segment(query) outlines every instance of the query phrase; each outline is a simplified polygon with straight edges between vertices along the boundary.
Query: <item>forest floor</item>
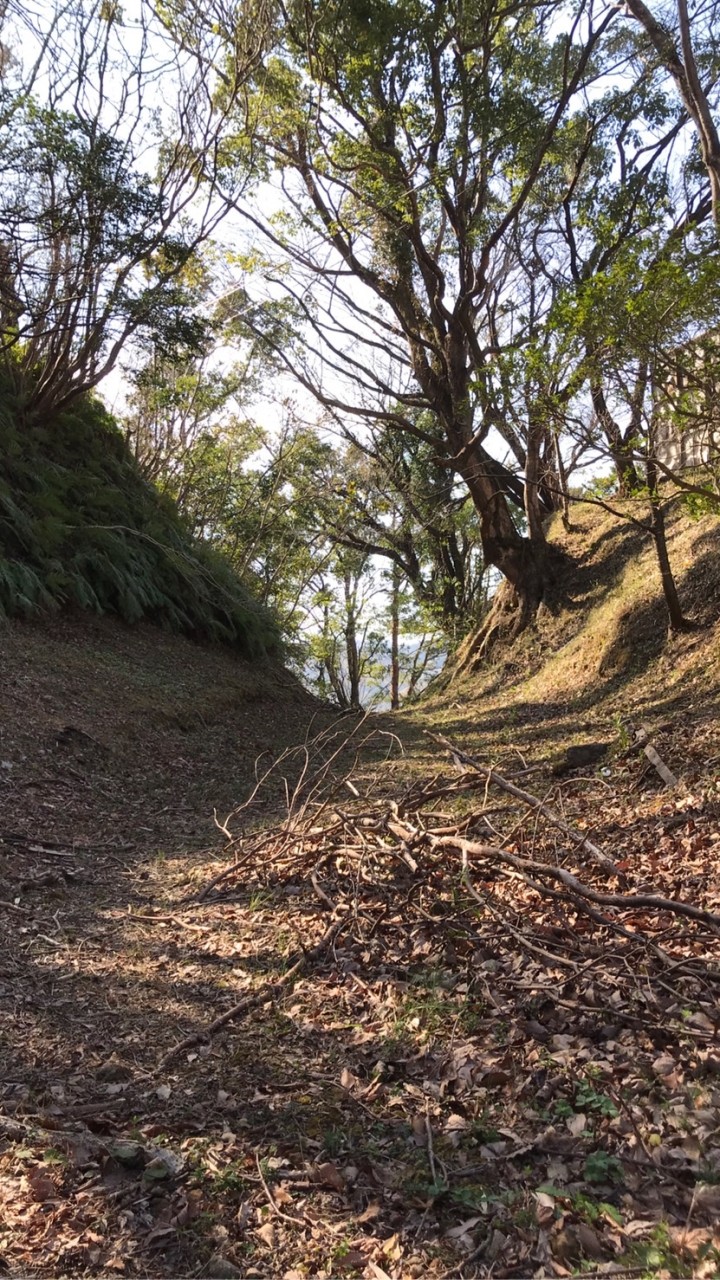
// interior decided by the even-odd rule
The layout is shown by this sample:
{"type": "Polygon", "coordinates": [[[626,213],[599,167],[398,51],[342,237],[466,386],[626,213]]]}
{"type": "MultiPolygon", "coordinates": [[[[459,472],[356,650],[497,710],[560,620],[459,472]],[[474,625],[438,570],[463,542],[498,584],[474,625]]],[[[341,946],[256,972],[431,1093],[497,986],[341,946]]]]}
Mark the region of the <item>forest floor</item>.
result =
{"type": "Polygon", "coordinates": [[[610,523],[591,539],[582,527],[567,539],[578,565],[570,605],[494,666],[433,693],[418,708],[392,717],[346,718],[320,707],[285,674],[146,629],[69,619],[46,626],[14,625],[2,634],[0,781],[0,1272],[12,1276],[351,1277],[714,1276],[720,1273],[720,735],[720,570],[717,534],[710,525],[676,525],[671,544],[685,599],[699,629],[668,641],[647,554],[610,523]],[[607,747],[601,759],[571,771],[562,765],[566,748],[591,742],[607,747]],[[667,786],[634,734],[642,728],[676,781],[667,786]]]}

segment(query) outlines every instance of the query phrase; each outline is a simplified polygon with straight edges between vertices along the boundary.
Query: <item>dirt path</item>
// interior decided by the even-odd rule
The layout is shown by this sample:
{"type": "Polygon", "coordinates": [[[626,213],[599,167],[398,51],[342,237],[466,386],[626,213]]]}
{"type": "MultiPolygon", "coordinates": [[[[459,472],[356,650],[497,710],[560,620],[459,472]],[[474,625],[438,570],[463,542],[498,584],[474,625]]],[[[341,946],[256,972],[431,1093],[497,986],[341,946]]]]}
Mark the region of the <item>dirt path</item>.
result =
{"type": "MultiPolygon", "coordinates": [[[[4,637],[0,787],[2,1077],[0,1081],[0,1263],[10,1275],[383,1277],[606,1274],[717,1275],[720,1149],[715,969],[720,959],[713,929],[663,913],[624,911],[599,924],[572,903],[536,892],[490,858],[472,862],[470,891],[453,846],[434,849],[422,832],[451,830],[575,869],[564,837],[476,779],[460,784],[452,763],[405,718],[369,727],[321,713],[284,672],[257,669],[157,633],[65,622],[57,632],[19,627],[4,637]],[[257,759],[321,732],[287,831],[285,795],[308,762],[291,755],[243,813],[230,820],[231,847],[212,822],[249,796],[257,759]],[[236,1005],[239,1013],[210,1037],[202,1033],[236,1005]],[[397,731],[414,754],[402,758],[397,731]]],[[[555,782],[545,768],[526,780],[623,863],[623,892],[653,889],[720,911],[718,789],[697,763],[712,757],[700,718],[691,735],[685,722],[667,750],[687,762],[689,779],[670,797],[641,784],[637,759],[613,759],[606,771],[555,782]]],[[[465,746],[492,748],[497,768],[516,769],[519,708],[506,741],[479,731],[465,746]]],[[[578,872],[606,891],[605,874],[584,864],[578,872]]]]}

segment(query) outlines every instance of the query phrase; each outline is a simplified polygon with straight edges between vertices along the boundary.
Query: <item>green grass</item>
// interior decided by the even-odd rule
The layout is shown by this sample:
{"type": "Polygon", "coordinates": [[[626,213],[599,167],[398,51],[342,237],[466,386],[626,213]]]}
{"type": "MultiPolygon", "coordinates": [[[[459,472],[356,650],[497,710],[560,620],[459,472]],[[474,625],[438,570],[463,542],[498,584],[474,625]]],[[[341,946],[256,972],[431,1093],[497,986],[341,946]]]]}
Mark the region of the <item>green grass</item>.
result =
{"type": "Polygon", "coordinates": [[[142,477],[114,420],[98,400],[88,396],[51,421],[24,421],[0,386],[0,617],[29,616],[59,608],[75,607],[101,614],[115,614],[131,624],[144,619],[201,640],[228,642],[249,659],[281,651],[277,625],[223,559],[208,546],[193,539],[173,504],[142,477]]]}

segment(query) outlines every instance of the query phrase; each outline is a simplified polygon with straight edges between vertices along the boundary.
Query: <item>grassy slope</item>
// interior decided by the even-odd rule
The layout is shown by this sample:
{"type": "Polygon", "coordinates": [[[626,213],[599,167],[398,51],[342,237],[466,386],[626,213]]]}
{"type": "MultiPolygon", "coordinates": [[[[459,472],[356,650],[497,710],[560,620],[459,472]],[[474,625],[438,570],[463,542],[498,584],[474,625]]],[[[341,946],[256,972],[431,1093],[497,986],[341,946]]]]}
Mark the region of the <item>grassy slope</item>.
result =
{"type": "Polygon", "coordinates": [[[191,539],[172,504],[142,478],[114,421],[97,400],[86,398],[51,422],[21,424],[8,399],[0,397],[0,617],[35,614],[71,605],[102,614],[116,614],[130,622],[146,619],[199,638],[225,641],[250,658],[279,651],[279,637],[272,619],[256,603],[220,557],[191,539]]]}
{"type": "Polygon", "coordinates": [[[623,717],[656,725],[672,717],[717,715],[720,698],[720,520],[710,515],[694,522],[676,508],[669,519],[669,550],[684,607],[699,629],[686,635],[669,636],[653,547],[647,537],[596,507],[577,505],[573,510],[573,529],[566,535],[558,519],[549,535],[567,549],[575,565],[568,576],[566,606],[555,616],[546,615],[507,652],[479,672],[468,674],[431,694],[409,714],[416,725],[432,724],[485,754],[508,747],[520,749],[534,763],[552,761],[561,749],[574,742],[621,739],[623,717]]]}

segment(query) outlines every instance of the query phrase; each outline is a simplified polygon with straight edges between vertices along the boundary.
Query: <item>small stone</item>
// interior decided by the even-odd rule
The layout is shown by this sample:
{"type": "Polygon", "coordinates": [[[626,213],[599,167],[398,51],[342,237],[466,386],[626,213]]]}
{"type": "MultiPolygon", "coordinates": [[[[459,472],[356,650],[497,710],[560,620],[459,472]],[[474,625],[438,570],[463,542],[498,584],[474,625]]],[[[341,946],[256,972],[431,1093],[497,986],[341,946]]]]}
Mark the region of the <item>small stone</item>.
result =
{"type": "Polygon", "coordinates": [[[215,1280],[234,1280],[235,1277],[241,1277],[243,1273],[240,1269],[221,1255],[217,1254],[210,1257],[206,1270],[207,1275],[215,1280]]]}
{"type": "Polygon", "coordinates": [[[110,1153],[118,1163],[128,1168],[136,1168],[144,1166],[146,1162],[146,1154],[142,1145],[135,1141],[125,1140],[114,1143],[110,1148],[110,1153]]]}

